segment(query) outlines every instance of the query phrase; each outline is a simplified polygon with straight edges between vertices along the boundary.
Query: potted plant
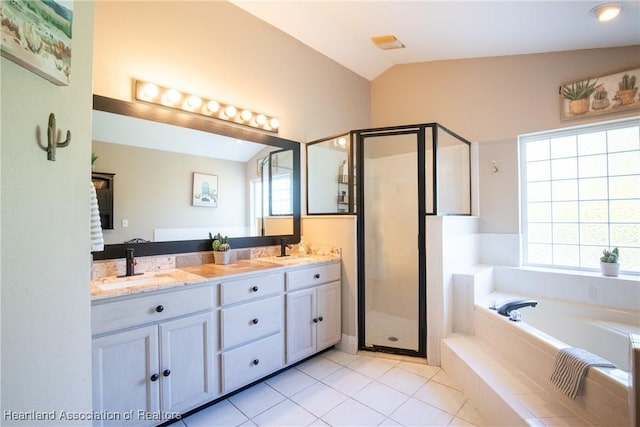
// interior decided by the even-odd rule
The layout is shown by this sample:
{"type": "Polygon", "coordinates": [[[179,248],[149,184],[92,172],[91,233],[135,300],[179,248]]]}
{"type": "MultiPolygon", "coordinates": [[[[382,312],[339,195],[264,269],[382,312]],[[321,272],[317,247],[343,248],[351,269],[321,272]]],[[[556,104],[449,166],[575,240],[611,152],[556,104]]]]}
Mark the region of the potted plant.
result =
{"type": "Polygon", "coordinates": [[[562,88],[562,94],[569,102],[569,110],[572,114],[577,115],[586,113],[589,109],[590,101],[589,103],[589,98],[596,88],[597,80],[592,81],[590,79],[570,84],[572,85],[567,85],[562,88]]]}
{"type": "Polygon", "coordinates": [[[619,250],[617,246],[611,251],[603,250],[603,254],[600,259],[600,263],[601,271],[604,276],[608,276],[617,277],[619,273],[619,262],[618,264],[619,256],[619,250]]]}
{"type": "Polygon", "coordinates": [[[616,94],[622,105],[627,105],[633,103],[636,94],[638,89],[636,86],[636,76],[625,74],[622,78],[618,85],[619,89],[616,94]]]}
{"type": "Polygon", "coordinates": [[[217,233],[214,237],[209,232],[209,236],[212,240],[212,246],[214,257],[214,262],[217,264],[229,264],[230,260],[230,251],[231,247],[228,241],[228,236],[222,237],[220,233],[217,233]]]}
{"type": "Polygon", "coordinates": [[[608,98],[608,94],[603,85],[602,84],[596,87],[595,91],[593,95],[592,108],[594,110],[601,110],[606,108],[611,104],[608,98]]]}

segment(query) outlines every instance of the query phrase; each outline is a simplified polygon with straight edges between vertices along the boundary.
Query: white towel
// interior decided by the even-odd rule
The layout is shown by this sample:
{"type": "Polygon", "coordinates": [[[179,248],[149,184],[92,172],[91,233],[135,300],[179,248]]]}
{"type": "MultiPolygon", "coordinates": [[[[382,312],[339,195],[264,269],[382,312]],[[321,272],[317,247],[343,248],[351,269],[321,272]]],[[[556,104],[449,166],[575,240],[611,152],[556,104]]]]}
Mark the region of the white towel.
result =
{"type": "Polygon", "coordinates": [[[97,198],[96,191],[93,183],[91,183],[90,203],[91,219],[91,252],[104,251],[104,242],[97,198]]]}
{"type": "Polygon", "coordinates": [[[615,368],[616,366],[607,360],[585,350],[580,348],[562,348],[556,356],[554,369],[550,379],[552,383],[573,400],[581,390],[584,377],[588,369],[593,366],[600,367],[610,367],[615,368]]]}

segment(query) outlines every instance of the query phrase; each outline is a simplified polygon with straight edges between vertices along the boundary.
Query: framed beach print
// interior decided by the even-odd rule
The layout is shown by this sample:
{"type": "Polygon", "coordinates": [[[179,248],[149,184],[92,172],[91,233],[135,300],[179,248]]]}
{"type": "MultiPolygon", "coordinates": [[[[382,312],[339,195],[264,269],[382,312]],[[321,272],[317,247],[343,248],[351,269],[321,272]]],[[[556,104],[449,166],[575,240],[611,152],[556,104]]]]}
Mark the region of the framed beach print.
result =
{"type": "Polygon", "coordinates": [[[1,35],[1,52],[2,56],[57,85],[68,85],[70,81],[71,67],[71,52],[73,9],[73,1],[57,0],[35,0],[31,1],[0,1],[1,35]]]}
{"type": "Polygon", "coordinates": [[[212,175],[193,172],[193,181],[192,202],[193,206],[210,207],[216,208],[218,201],[218,178],[216,175],[212,175]]]}
{"type": "Polygon", "coordinates": [[[560,86],[559,91],[561,106],[561,119],[565,120],[633,109],[640,109],[640,97],[638,93],[638,85],[640,81],[640,68],[635,68],[607,75],[589,78],[566,83],[560,86]]]}

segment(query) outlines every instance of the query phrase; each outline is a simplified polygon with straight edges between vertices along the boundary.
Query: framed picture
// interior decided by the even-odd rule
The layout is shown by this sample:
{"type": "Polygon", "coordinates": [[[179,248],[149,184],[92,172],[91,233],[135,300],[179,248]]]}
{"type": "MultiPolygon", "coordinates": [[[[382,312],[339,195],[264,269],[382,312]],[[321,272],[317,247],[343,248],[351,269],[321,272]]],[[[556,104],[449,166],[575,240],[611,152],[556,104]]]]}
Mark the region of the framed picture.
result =
{"type": "Polygon", "coordinates": [[[34,1],[4,1],[0,2],[1,32],[1,52],[2,56],[33,72],[57,85],[68,85],[70,80],[71,66],[71,52],[73,9],[73,1],[66,0],[36,0],[34,1]]]}
{"type": "Polygon", "coordinates": [[[561,111],[561,120],[571,119],[591,116],[632,109],[640,109],[640,96],[638,96],[638,85],[640,81],[640,68],[635,68],[607,75],[579,80],[562,84],[559,88],[561,111]]]}
{"type": "Polygon", "coordinates": [[[193,173],[193,181],[192,202],[193,206],[211,207],[216,208],[218,203],[218,178],[216,175],[212,175],[200,173],[193,173]]]}

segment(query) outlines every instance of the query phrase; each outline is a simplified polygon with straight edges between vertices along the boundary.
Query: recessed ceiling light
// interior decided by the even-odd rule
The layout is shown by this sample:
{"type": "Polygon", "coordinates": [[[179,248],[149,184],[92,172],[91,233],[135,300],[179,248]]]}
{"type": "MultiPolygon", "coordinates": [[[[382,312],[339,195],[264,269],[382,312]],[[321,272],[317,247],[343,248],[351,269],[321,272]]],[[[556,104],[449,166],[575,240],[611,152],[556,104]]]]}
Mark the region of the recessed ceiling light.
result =
{"type": "Polygon", "coordinates": [[[387,50],[403,48],[406,46],[402,42],[392,35],[386,35],[373,37],[371,39],[376,46],[381,49],[387,50]]]}
{"type": "Polygon", "coordinates": [[[593,8],[590,13],[595,17],[601,22],[605,22],[613,19],[619,15],[622,9],[622,5],[618,3],[609,3],[605,4],[602,4],[593,8]]]}

